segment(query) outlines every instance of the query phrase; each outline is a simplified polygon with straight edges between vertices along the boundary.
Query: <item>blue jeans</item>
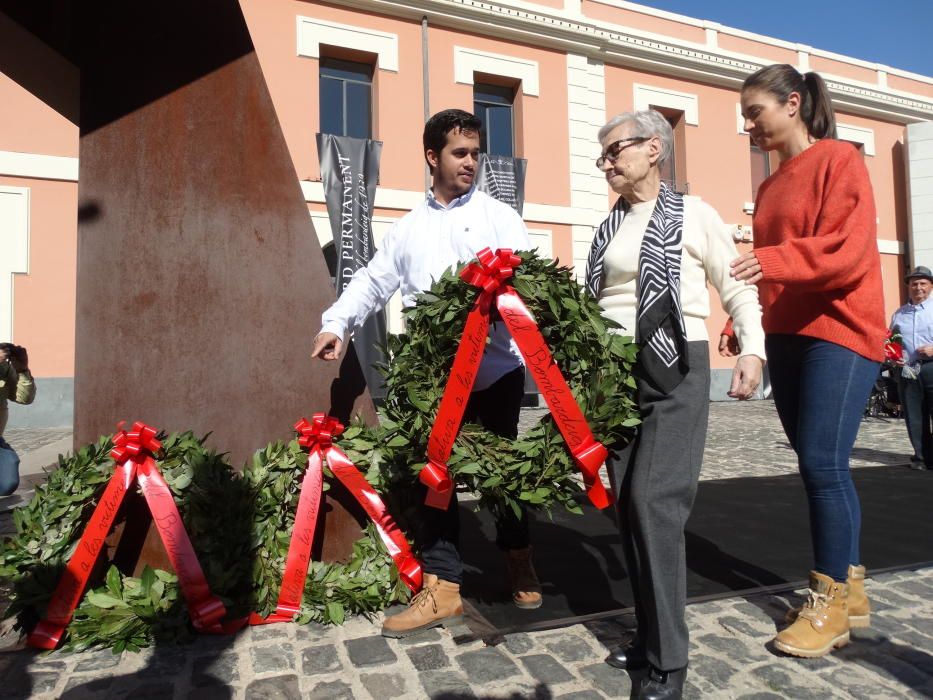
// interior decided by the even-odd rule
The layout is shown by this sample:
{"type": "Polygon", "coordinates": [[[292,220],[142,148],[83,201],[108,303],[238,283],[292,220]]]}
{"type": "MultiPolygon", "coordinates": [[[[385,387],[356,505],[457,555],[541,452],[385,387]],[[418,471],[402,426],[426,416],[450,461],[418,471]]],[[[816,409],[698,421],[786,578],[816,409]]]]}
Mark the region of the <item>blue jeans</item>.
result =
{"type": "Polygon", "coordinates": [[[776,408],[788,439],[798,457],[799,470],[807,492],[816,571],[841,582],[846,580],[848,565],[859,565],[860,505],[849,468],[849,457],[856,438],[866,402],[879,371],[879,364],[837,344],[806,336],[774,334],[766,337],[766,347],[776,408]]]}
{"type": "Polygon", "coordinates": [[[19,467],[20,461],[17,454],[1,436],[0,439],[0,496],[8,496],[15,492],[19,484],[19,467]]]}

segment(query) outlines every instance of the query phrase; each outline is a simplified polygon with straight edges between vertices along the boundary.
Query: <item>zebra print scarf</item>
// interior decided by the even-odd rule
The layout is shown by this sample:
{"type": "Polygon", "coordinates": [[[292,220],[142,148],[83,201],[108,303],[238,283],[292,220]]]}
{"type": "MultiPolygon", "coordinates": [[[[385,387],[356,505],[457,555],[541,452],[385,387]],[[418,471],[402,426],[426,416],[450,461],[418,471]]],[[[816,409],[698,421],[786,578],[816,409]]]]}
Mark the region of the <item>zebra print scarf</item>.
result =
{"type": "MultiPolygon", "coordinates": [[[[662,183],[656,204],[647,227],[640,249],[637,310],[637,333],[641,349],[639,363],[646,374],[661,391],[668,394],[680,383],[688,370],[686,350],[686,335],[680,300],[680,276],[684,210],[683,195],[675,192],[662,183]]],[[[586,289],[593,297],[598,299],[604,279],[603,261],[606,251],[629,208],[621,196],[595,234],[588,258],[585,282],[586,289]]]]}

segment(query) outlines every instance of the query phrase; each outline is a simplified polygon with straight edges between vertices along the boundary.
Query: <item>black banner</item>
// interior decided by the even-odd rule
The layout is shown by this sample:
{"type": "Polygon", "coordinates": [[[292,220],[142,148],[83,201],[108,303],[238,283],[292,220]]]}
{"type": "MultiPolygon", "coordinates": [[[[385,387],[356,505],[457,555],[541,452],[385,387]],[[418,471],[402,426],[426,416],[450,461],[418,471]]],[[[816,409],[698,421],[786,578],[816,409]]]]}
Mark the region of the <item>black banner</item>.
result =
{"type": "MultiPolygon", "coordinates": [[[[368,264],[375,251],[371,225],[372,208],[377,183],[382,142],[320,133],[316,135],[325,199],[332,230],[336,263],[334,273],[337,295],[341,295],[355,272],[368,264]]],[[[386,346],[386,318],[384,310],[378,310],[354,334],[353,347],[373,398],[381,398],[385,395],[382,377],[372,366],[385,361],[384,350],[386,346]]]]}
{"type": "Polygon", "coordinates": [[[525,177],[527,166],[527,160],[505,156],[489,155],[484,153],[480,155],[476,179],[476,187],[490,196],[509,205],[521,215],[523,210],[525,177]]]}

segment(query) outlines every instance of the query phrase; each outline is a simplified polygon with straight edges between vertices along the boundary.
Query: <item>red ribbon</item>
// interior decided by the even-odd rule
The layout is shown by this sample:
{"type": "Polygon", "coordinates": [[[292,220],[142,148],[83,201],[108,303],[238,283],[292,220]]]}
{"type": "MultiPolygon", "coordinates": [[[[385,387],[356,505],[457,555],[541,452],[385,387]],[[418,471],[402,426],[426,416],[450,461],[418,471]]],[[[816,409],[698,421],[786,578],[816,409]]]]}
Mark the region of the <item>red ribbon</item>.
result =
{"type": "Polygon", "coordinates": [[[470,263],[459,275],[465,282],[483,289],[468,316],[451,372],[429,438],[427,451],[428,461],[419,474],[419,480],[429,488],[425,504],[441,509],[448,508],[453,491],[447,465],[482,358],[489,327],[489,309],[494,302],[519,349],[583,477],[588,498],[600,510],[612,504],[612,498],[599,479],[598,471],[608,455],[607,449],[595,439],[581,410],[555,362],[533,317],[515,290],[506,283],[522,260],[509,249],[499,249],[494,253],[487,247],[477,254],[479,263],[470,263]]]}
{"type": "Polygon", "coordinates": [[[345,429],[337,419],[317,412],[310,422],[303,417],[295,425],[299,444],[309,451],[308,465],[302,484],[279,597],[275,611],[264,619],[254,612],[248,620],[251,625],[291,621],[300,610],[304,587],[311,558],[311,551],[319,509],[323,483],[323,461],[326,457],[329,468],[360,504],[369,516],[394,562],[404,583],[414,592],[420,589],[422,582],[422,571],[419,563],[410,550],[407,540],[389,515],[383,501],[349,459],[333,442],[345,429]]]}
{"type": "Polygon", "coordinates": [[[48,605],[46,614],[26,640],[30,646],[50,650],[57,646],[83,595],[90,575],[126,493],[137,478],[179,582],[194,627],[202,632],[221,633],[231,631],[230,625],[221,625],[220,620],[227,614],[223,604],[211,592],[187,534],[171,493],[156,465],[153,455],[161,449],[156,429],[141,422],[134,423],[130,432],[125,431],[121,422],[113,439],[114,446],[110,454],[118,466],[97,505],[73,555],[69,560],[48,605]]]}

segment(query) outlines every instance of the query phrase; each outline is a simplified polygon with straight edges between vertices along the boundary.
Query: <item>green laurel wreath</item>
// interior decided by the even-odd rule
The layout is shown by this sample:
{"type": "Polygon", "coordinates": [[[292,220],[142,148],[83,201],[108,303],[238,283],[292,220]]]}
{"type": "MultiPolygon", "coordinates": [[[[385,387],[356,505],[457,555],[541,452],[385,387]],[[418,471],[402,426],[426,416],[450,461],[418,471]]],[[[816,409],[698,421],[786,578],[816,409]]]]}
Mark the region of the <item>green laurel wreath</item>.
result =
{"type": "MultiPolygon", "coordinates": [[[[210,588],[223,601],[231,618],[244,616],[253,610],[268,615],[276,604],[307,456],[295,441],[273,444],[258,452],[243,474],[238,476],[222,456],[207,449],[191,432],[160,437],[164,447],[157,464],[172,492],[210,588]]],[[[62,572],[114,470],[109,437],[61,459],[30,503],[14,511],[15,534],[0,545],[0,576],[5,582],[10,603],[3,617],[17,617],[17,627],[29,631],[43,615],[62,572]]],[[[194,634],[175,573],[145,567],[139,578],[125,575],[104,561],[103,584],[88,590],[68,627],[64,648],[77,651],[93,647],[110,647],[115,653],[138,650],[157,641],[188,641],[194,634]]],[[[341,624],[348,614],[368,614],[408,598],[408,590],[400,581],[392,561],[373,528],[369,525],[355,545],[348,563],[311,562],[297,623],[341,624]]]]}
{"type": "MultiPolygon", "coordinates": [[[[427,443],[466,319],[479,291],[449,270],[428,292],[420,295],[415,305],[405,311],[406,333],[389,338],[390,363],[382,368],[387,385],[381,425],[375,430],[357,426],[355,432],[347,431],[341,444],[351,459],[387,492],[394,491],[393,482],[414,480],[425,462],[427,443]]],[[[638,350],[631,337],[617,333],[619,326],[601,315],[600,307],[573,278],[570,270],[529,251],[516,253],[523,259],[509,282],[527,305],[597,439],[608,447],[629,442],[639,422],[632,372],[638,350]]],[[[546,510],[559,505],[578,513],[581,488],[578,470],[551,415],[547,415],[516,442],[493,435],[477,425],[463,425],[447,466],[456,483],[478,495],[482,504],[497,512],[518,511],[521,505],[546,510]]],[[[502,323],[494,311],[491,321],[502,323]]]]}
{"type": "MultiPolygon", "coordinates": [[[[308,458],[295,439],[287,443],[276,442],[256,453],[243,475],[254,497],[253,529],[254,543],[252,579],[254,583],[253,608],[264,616],[275,610],[300,493],[300,489],[308,458]]],[[[306,579],[301,609],[295,619],[300,625],[312,621],[327,624],[342,624],[347,615],[370,614],[383,609],[393,602],[409,600],[409,590],[401,580],[394,563],[372,524],[368,523],[362,537],[354,543],[352,556],[346,564],[311,561],[306,579]]],[[[328,491],[335,478],[324,463],[324,492],[328,491]]],[[[335,443],[344,448],[343,438],[335,443]]]]}
{"type": "MultiPolygon", "coordinates": [[[[111,438],[101,438],[96,444],[85,446],[69,457],[60,457],[58,466],[28,505],[14,511],[15,535],[0,548],[0,575],[12,583],[11,602],[4,616],[16,616],[19,628],[30,630],[44,612],[66,564],[116,467],[108,454],[112,446],[111,438]]],[[[211,589],[227,604],[245,603],[249,597],[248,563],[249,538],[244,536],[241,516],[246,495],[231,469],[220,456],[207,450],[190,432],[165,437],[159,468],[172,492],[211,589]],[[216,508],[217,503],[230,504],[224,508],[216,508]]],[[[67,648],[79,650],[94,646],[110,646],[115,652],[138,649],[157,639],[182,639],[190,636],[187,613],[174,574],[147,568],[139,579],[123,575],[113,566],[106,567],[105,585],[87,591],[67,630],[67,648]]]]}

